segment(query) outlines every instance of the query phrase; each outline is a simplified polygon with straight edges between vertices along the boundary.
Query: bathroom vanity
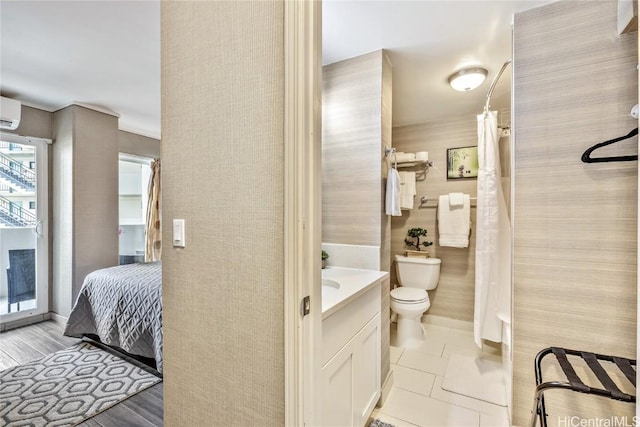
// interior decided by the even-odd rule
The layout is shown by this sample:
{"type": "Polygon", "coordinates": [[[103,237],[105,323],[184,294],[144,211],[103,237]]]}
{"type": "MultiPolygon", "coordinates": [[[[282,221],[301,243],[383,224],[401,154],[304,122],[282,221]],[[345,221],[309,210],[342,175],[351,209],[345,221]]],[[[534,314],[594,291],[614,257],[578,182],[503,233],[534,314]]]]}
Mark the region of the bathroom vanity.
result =
{"type": "Polygon", "coordinates": [[[365,425],[367,420],[380,396],[380,371],[381,281],[388,276],[387,272],[334,267],[323,269],[322,304],[323,317],[322,326],[322,358],[321,362],[322,398],[322,424],[361,427],[365,425]]]}

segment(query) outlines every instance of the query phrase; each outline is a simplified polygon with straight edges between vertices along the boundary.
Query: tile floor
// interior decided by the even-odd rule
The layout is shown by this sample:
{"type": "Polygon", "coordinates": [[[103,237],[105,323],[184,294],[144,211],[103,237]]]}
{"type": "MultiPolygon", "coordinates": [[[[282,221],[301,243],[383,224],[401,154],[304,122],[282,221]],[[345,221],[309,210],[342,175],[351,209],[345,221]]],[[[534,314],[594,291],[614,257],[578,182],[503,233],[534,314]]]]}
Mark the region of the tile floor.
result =
{"type": "MultiPolygon", "coordinates": [[[[421,347],[414,349],[407,349],[393,346],[395,339],[395,324],[391,324],[391,368],[394,374],[393,386],[384,405],[374,410],[372,417],[399,427],[424,427],[433,426],[444,427],[448,426],[457,427],[475,426],[480,427],[509,427],[507,408],[481,400],[443,390],[442,386],[448,367],[450,354],[459,354],[465,356],[479,356],[500,360],[500,349],[487,346],[482,351],[474,344],[471,326],[460,329],[458,325],[454,328],[431,324],[424,324],[426,334],[425,341],[421,347]]],[[[455,371],[448,374],[455,375],[455,371]]]]}

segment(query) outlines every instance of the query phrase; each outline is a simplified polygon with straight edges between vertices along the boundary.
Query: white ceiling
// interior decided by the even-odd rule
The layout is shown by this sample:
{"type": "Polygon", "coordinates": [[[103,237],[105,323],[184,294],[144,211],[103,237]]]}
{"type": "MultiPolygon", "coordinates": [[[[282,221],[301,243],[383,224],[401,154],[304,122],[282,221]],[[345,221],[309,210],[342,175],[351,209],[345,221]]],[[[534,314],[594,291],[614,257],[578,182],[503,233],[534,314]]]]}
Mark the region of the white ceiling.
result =
{"type": "Polygon", "coordinates": [[[0,90],[3,95],[53,111],[75,102],[96,105],[120,114],[120,128],[153,137],[160,137],[160,5],[158,1],[11,1],[1,0],[0,5],[0,69],[1,73],[0,90]]]}
{"type": "MultiPolygon", "coordinates": [[[[96,105],[120,114],[120,129],[156,137],[160,137],[160,9],[158,1],[2,1],[0,5],[0,89],[2,95],[53,111],[74,102],[96,105]]],[[[325,0],[323,8],[323,62],[327,64],[383,48],[388,50],[393,67],[393,122],[397,125],[439,120],[456,115],[481,111],[491,81],[502,65],[511,55],[511,23],[513,13],[535,7],[549,1],[501,0],[449,1],[357,1],[325,0]],[[468,65],[481,65],[490,71],[486,82],[476,91],[465,93],[455,92],[448,86],[447,77],[453,72],[468,65]]],[[[491,104],[496,108],[509,107],[509,73],[505,73],[494,93],[491,104]]]]}

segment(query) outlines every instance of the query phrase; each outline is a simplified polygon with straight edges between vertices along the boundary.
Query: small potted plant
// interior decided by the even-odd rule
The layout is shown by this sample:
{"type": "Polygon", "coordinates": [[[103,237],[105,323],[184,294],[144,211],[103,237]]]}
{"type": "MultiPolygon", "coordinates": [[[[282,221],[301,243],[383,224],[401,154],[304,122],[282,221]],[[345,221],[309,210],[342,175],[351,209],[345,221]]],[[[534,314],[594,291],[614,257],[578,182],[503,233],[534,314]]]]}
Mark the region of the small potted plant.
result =
{"type": "Polygon", "coordinates": [[[415,248],[415,250],[410,249],[405,252],[406,257],[428,257],[428,251],[424,250],[424,251],[420,248],[425,248],[432,245],[434,242],[424,241],[421,242],[421,237],[425,237],[427,234],[427,230],[422,228],[416,227],[418,228],[412,228],[407,231],[407,237],[404,241],[407,247],[411,248],[415,248]]]}
{"type": "Polygon", "coordinates": [[[324,269],[327,265],[327,261],[329,257],[329,254],[324,250],[322,250],[322,268],[324,269]]]}

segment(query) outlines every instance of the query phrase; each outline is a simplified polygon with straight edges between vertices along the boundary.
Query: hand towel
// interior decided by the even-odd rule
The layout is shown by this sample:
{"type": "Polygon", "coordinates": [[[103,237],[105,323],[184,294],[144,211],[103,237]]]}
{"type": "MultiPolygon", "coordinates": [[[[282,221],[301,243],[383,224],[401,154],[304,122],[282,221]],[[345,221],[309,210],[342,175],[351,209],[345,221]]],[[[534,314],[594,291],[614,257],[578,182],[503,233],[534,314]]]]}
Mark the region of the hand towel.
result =
{"type": "Polygon", "coordinates": [[[399,172],[401,186],[400,191],[400,209],[413,209],[414,205],[414,197],[416,194],[416,176],[415,172],[408,171],[399,172]]]}
{"type": "Polygon", "coordinates": [[[401,216],[400,201],[400,178],[396,169],[391,167],[388,172],[386,192],[385,209],[387,215],[396,216],[401,216]]]}
{"type": "Polygon", "coordinates": [[[464,201],[464,194],[462,193],[449,193],[449,206],[453,208],[456,207],[463,207],[464,201]]]}
{"type": "Polygon", "coordinates": [[[439,246],[445,246],[461,248],[465,248],[469,246],[470,218],[470,196],[467,194],[463,194],[463,205],[459,207],[452,207],[450,204],[449,195],[441,195],[439,198],[438,208],[439,246]]]}

